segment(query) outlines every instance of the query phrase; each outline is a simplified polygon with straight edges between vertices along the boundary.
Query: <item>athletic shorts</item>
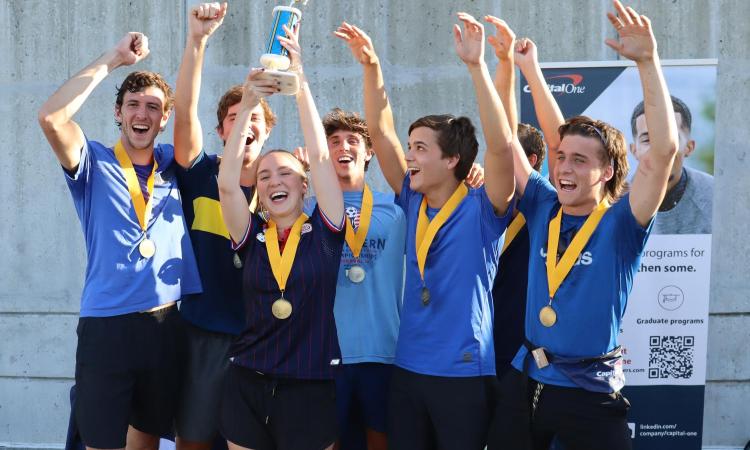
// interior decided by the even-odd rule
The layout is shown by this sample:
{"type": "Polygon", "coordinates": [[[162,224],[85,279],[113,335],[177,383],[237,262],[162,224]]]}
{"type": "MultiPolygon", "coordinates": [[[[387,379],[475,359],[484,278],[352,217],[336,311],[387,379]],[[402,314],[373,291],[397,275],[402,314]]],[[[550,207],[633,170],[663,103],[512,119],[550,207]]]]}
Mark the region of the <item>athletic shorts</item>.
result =
{"type": "Polygon", "coordinates": [[[592,392],[577,388],[541,384],[513,368],[504,377],[498,390],[497,409],[490,431],[489,450],[547,450],[554,441],[557,448],[582,450],[630,450],[632,446],[627,420],[629,402],[618,392],[609,394],[592,392]],[[536,395],[536,407],[531,406],[536,395]]]}
{"type": "Polygon", "coordinates": [[[363,419],[365,427],[378,432],[386,433],[387,423],[387,409],[390,380],[392,375],[392,365],[379,363],[360,363],[356,364],[345,364],[338,372],[335,379],[336,385],[336,395],[339,424],[344,435],[344,425],[350,422],[350,418],[353,414],[363,419]]]}
{"type": "Polygon", "coordinates": [[[255,450],[319,450],[324,449],[334,443],[338,434],[336,413],[335,384],[333,380],[313,380],[287,379],[264,375],[253,370],[231,363],[223,387],[220,423],[220,432],[229,442],[255,450]]]}
{"type": "Polygon", "coordinates": [[[183,322],[175,305],[152,313],[134,313],[110,317],[80,317],[77,329],[78,339],[75,376],[76,386],[75,416],[82,439],[86,446],[97,448],[121,448],[125,446],[128,424],[140,431],[157,436],[170,433],[173,423],[182,371],[183,322]]]}
{"type": "Polygon", "coordinates": [[[492,408],[496,394],[497,380],[495,376],[470,377],[440,377],[419,374],[394,366],[390,388],[388,432],[389,450],[417,450],[437,448],[448,450],[482,450],[485,446],[492,408]]]}
{"type": "Polygon", "coordinates": [[[177,436],[181,439],[193,442],[212,442],[218,432],[218,426],[223,382],[230,364],[228,353],[229,348],[234,339],[232,335],[204,330],[187,322],[185,322],[185,368],[175,424],[177,436]]]}

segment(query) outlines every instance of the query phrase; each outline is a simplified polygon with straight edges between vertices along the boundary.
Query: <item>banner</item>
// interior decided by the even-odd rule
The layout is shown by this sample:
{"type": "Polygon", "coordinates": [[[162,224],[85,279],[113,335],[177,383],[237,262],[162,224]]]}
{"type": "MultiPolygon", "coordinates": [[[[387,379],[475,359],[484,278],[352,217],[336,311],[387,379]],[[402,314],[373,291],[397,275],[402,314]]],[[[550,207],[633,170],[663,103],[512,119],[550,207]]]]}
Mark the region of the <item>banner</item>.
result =
{"type": "MultiPolygon", "coordinates": [[[[680,129],[680,153],[677,162],[685,167],[672,178],[667,201],[663,204],[644,252],[622,324],[620,342],[624,348],[625,395],[631,403],[628,419],[635,450],[701,450],[706,366],[710,278],[716,69],[716,60],[664,61],[664,73],[671,94],[683,104],[685,111],[677,116],[680,129]]],[[[630,180],[637,169],[639,152],[643,149],[645,121],[634,112],[643,95],[637,69],[629,62],[542,64],[544,77],[565,117],[585,115],[602,120],[621,130],[626,138],[629,150],[630,180]]],[[[530,91],[526,81],[521,79],[521,121],[538,127],[530,91]]]]}

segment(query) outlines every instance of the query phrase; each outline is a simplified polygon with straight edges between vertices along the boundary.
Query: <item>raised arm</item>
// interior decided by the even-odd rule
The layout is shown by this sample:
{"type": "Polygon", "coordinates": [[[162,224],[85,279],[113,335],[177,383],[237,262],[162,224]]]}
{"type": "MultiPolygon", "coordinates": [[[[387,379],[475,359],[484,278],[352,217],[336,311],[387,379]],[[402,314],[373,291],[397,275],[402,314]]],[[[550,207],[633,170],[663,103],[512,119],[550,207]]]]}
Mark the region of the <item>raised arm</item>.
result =
{"type": "Polygon", "coordinates": [[[657,47],[650,20],[629,7],[625,8],[619,1],[615,0],[614,5],[618,15],[608,13],[608,18],[619,34],[619,40],[608,39],[606,43],[621,55],[636,62],[643,90],[645,116],[650,138],[650,150],[640,159],[630,192],[630,205],[636,219],[642,226],[646,225],[656,213],[665,195],[672,164],[678,149],[678,131],[670,97],[662,71],[657,51],[657,47]]]}
{"type": "Polygon", "coordinates": [[[363,67],[364,108],[365,117],[375,153],[386,181],[398,196],[401,189],[406,172],[406,165],[403,149],[396,133],[392,111],[384,85],[383,77],[379,59],[369,36],[357,27],[344,22],[333,34],[347,43],[354,57],[363,67]]]}
{"type": "Polygon", "coordinates": [[[301,126],[303,133],[311,175],[312,184],[315,192],[317,204],[328,219],[334,223],[339,224],[343,223],[344,213],[343,195],[334,166],[329,154],[327,140],[320,116],[316,108],[309,84],[304,74],[299,41],[299,26],[293,31],[286,28],[288,38],[279,38],[280,43],[288,50],[293,68],[300,78],[300,88],[296,95],[301,126]]]}
{"type": "Polygon", "coordinates": [[[223,218],[231,237],[234,242],[240,242],[244,236],[249,224],[250,216],[249,205],[240,185],[240,177],[245,149],[245,141],[252,133],[250,127],[252,116],[252,110],[260,103],[260,99],[277,92],[276,82],[270,79],[264,80],[257,77],[265,70],[256,68],[251,70],[243,86],[243,94],[238,112],[231,132],[224,149],[219,171],[218,184],[223,218]]]}
{"type": "Polygon", "coordinates": [[[135,32],[129,32],[113,48],[102,55],[63,84],[43,105],[38,114],[38,121],[45,135],[61,165],[67,170],[72,171],[76,170],[80,161],[81,150],[84,144],[84,134],[73,118],[94,89],[104,78],[116,68],[134,64],[145,58],[149,52],[147,37],[141,33],[135,32]]]}
{"type": "Polygon", "coordinates": [[[527,37],[517,40],[515,54],[515,62],[528,83],[531,93],[538,121],[548,148],[548,165],[549,173],[553,173],[554,165],[556,161],[556,152],[560,142],[558,129],[566,120],[548,87],[539,64],[536,44],[527,37]]]}
{"type": "Polygon", "coordinates": [[[200,93],[202,69],[207,41],[212,34],[222,23],[227,11],[227,3],[203,3],[190,8],[188,15],[188,32],[184,52],[177,79],[175,95],[175,116],[174,135],[175,159],[179,165],[185,168],[189,168],[201,152],[203,145],[203,139],[202,130],[198,115],[198,102],[200,93]]]}
{"type": "Polygon", "coordinates": [[[518,118],[515,94],[515,70],[514,61],[515,35],[506,22],[494,16],[488,15],[484,19],[496,27],[496,34],[487,37],[487,41],[494,49],[495,54],[498,59],[494,82],[495,88],[499,95],[508,118],[508,123],[514,136],[517,134],[518,118]]]}
{"type": "Polygon", "coordinates": [[[514,194],[513,160],[512,151],[513,134],[508,123],[508,119],[499,97],[493,85],[484,57],[484,27],[470,15],[458,12],[458,18],[464,25],[463,33],[458,25],[454,25],[454,38],[456,51],[461,60],[465,63],[471,75],[477,99],[481,124],[487,147],[485,155],[485,186],[487,194],[497,213],[504,215],[514,194]]]}

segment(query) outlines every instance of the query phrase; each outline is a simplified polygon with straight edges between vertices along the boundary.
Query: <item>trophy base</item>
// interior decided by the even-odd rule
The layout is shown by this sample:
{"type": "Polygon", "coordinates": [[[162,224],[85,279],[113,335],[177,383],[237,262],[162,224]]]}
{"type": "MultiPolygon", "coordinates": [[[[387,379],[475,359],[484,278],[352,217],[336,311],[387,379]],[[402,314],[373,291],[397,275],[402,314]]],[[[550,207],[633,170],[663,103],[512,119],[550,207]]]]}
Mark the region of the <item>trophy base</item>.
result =
{"type": "Polygon", "coordinates": [[[284,95],[293,95],[297,93],[299,89],[299,80],[296,74],[289,72],[270,70],[266,70],[258,75],[257,78],[267,80],[274,80],[280,82],[280,93],[284,95]]]}
{"type": "Polygon", "coordinates": [[[267,69],[276,70],[287,70],[290,65],[290,60],[287,56],[280,54],[270,53],[266,53],[261,56],[260,61],[261,65],[267,69]]]}

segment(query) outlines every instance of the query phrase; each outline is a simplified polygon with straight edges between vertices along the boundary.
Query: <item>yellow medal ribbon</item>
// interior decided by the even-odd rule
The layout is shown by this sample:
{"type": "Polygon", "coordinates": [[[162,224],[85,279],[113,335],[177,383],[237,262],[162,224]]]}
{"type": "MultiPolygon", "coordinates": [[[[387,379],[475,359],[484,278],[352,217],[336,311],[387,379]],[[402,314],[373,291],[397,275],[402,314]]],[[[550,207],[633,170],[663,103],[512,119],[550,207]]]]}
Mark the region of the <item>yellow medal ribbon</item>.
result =
{"type": "Polygon", "coordinates": [[[345,215],[346,224],[345,235],[345,239],[351,250],[355,258],[359,258],[362,249],[369,229],[373,207],[373,194],[365,183],[362,199],[359,221],[359,226],[355,233],[353,225],[348,216],[345,215]]]}
{"type": "Polygon", "coordinates": [[[154,164],[150,175],[147,180],[147,189],[149,196],[148,202],[145,201],[134,167],[121,141],[118,141],[114,149],[115,155],[122,169],[139,223],[144,232],[146,231],[150,217],[153,203],[154,177],[158,164],[154,157],[154,164]]]}
{"type": "Polygon", "coordinates": [[[427,205],[427,201],[424,197],[420,206],[417,224],[416,237],[416,245],[418,266],[422,280],[424,281],[424,269],[428,252],[431,245],[438,231],[447,220],[468,193],[468,189],[463,183],[459,183],[458,187],[432,220],[429,220],[426,213],[427,205]]]}
{"type": "Polygon", "coordinates": [[[609,207],[607,200],[602,200],[588,217],[579,231],[572,240],[559,262],[556,261],[562,217],[562,206],[556,216],[549,224],[548,244],[546,262],[549,293],[551,303],[553,297],[567,275],[568,275],[582,251],[597,227],[602,217],[609,207]]]}
{"type": "Polygon", "coordinates": [[[279,248],[277,227],[275,223],[271,218],[268,222],[268,226],[265,231],[266,248],[269,260],[275,280],[276,280],[283,297],[287,280],[291,271],[301,237],[301,228],[308,218],[307,214],[301,214],[293,225],[286,242],[283,255],[279,248]]]}
{"type": "Polygon", "coordinates": [[[507,228],[506,237],[503,247],[501,251],[501,256],[511,244],[511,243],[517,236],[522,229],[526,222],[525,217],[519,212],[507,228]]]}

